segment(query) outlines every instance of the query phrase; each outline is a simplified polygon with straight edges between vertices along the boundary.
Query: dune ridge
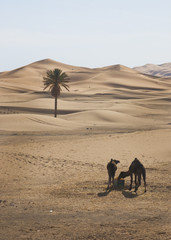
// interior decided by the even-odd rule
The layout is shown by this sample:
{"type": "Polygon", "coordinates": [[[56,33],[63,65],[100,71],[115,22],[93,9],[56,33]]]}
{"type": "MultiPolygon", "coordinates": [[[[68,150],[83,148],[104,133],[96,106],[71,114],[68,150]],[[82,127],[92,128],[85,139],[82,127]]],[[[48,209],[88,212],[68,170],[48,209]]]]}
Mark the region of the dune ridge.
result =
{"type": "MultiPolygon", "coordinates": [[[[140,73],[133,69],[120,65],[115,65],[92,69],[64,64],[50,59],[45,59],[40,61],[35,62],[14,70],[0,73],[0,115],[1,123],[0,130],[7,130],[6,124],[9,120],[11,126],[11,118],[10,114],[21,115],[21,117],[14,116],[21,125],[21,129],[27,131],[36,130],[36,126],[38,131],[42,131],[42,127],[37,125],[32,128],[30,123],[25,119],[23,114],[41,114],[40,118],[49,117],[49,122],[53,116],[54,100],[49,93],[43,91],[43,77],[48,69],[59,68],[66,72],[70,79],[70,92],[63,91],[61,97],[58,101],[58,105],[59,115],[57,121],[61,121],[65,119],[71,127],[77,125],[80,127],[80,123],[84,130],[87,126],[95,128],[96,124],[103,129],[108,128],[110,121],[111,128],[116,129],[116,121],[122,123],[118,128],[122,125],[126,128],[138,129],[146,126],[154,128],[154,115],[157,119],[156,121],[157,126],[168,128],[170,123],[168,115],[170,112],[170,101],[171,83],[160,78],[154,78],[140,73]],[[70,122],[71,118],[74,122],[74,124],[70,122]],[[123,106],[127,105],[127,109],[123,106]]],[[[53,131],[60,129],[57,124],[53,131]]],[[[49,130],[49,126],[44,126],[44,130],[49,130]]],[[[12,129],[17,131],[18,128],[13,127],[12,129]]]]}

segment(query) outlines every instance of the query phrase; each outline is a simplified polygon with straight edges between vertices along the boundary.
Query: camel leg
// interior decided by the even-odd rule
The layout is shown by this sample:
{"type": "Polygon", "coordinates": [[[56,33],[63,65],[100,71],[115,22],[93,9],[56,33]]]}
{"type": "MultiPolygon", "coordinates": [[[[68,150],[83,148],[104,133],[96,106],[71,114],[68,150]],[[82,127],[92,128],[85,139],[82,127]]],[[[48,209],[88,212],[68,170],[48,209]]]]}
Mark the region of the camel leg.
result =
{"type": "Polygon", "coordinates": [[[114,189],[114,176],[112,176],[112,181],[113,187],[114,189]]]}
{"type": "Polygon", "coordinates": [[[135,175],[136,180],[135,181],[135,193],[138,189],[138,188],[141,184],[141,175],[142,174],[138,175],[138,183],[137,180],[137,175],[135,175]]]}
{"type": "Polygon", "coordinates": [[[138,177],[139,187],[141,184],[141,174],[140,173],[138,177]]]}
{"type": "Polygon", "coordinates": [[[111,183],[111,175],[109,174],[108,187],[109,190],[111,183]]]}
{"type": "Polygon", "coordinates": [[[137,175],[135,175],[135,187],[137,183],[137,175]]]}
{"type": "Polygon", "coordinates": [[[146,193],[146,183],[144,183],[145,191],[146,193]]]}
{"type": "Polygon", "coordinates": [[[132,188],[133,179],[133,175],[131,173],[130,178],[131,178],[130,182],[131,180],[129,190],[133,189],[132,188]]]}
{"type": "Polygon", "coordinates": [[[142,174],[144,182],[145,191],[146,193],[146,173],[145,169],[143,169],[142,174]]]}
{"type": "Polygon", "coordinates": [[[146,181],[144,181],[145,193],[146,191],[146,181]]]}
{"type": "Polygon", "coordinates": [[[133,175],[135,176],[135,193],[137,190],[137,175],[133,175]]]}

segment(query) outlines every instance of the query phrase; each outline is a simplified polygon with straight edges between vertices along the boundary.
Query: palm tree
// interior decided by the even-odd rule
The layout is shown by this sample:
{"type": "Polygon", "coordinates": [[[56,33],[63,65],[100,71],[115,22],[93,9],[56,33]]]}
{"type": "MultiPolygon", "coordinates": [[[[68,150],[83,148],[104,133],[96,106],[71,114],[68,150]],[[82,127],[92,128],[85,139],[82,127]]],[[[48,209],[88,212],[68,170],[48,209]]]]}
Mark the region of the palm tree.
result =
{"type": "Polygon", "coordinates": [[[68,77],[66,73],[59,69],[55,69],[53,70],[48,70],[45,77],[43,77],[44,81],[44,90],[48,88],[51,92],[51,94],[55,99],[55,106],[54,117],[57,117],[57,99],[60,95],[60,93],[62,89],[61,87],[63,87],[69,91],[69,86],[65,83],[68,83],[69,78],[68,77]]]}

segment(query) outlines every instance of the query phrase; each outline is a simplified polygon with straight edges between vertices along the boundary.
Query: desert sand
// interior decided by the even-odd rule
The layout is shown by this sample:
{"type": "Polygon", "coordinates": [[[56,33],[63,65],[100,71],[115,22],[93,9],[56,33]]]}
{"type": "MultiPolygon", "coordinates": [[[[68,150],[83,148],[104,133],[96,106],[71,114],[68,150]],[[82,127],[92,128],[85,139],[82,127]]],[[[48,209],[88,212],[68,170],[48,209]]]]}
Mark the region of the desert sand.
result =
{"type": "Polygon", "coordinates": [[[0,240],[26,239],[30,240],[61,239],[69,240],[84,239],[142,239],[154,239],[169,240],[171,233],[170,195],[171,185],[170,178],[171,170],[171,79],[158,78],[146,75],[121,65],[116,65],[93,69],[73,66],[57,62],[50,59],[45,59],[14,70],[0,73],[0,158],[1,162],[0,175],[1,194],[0,199],[0,240]],[[128,190],[130,179],[125,177],[125,185],[123,189],[115,188],[107,191],[108,176],[106,166],[111,158],[120,160],[116,174],[116,178],[121,171],[126,171],[136,156],[145,165],[147,176],[147,192],[144,193],[143,181],[137,193],[128,190]],[[48,69],[60,68],[67,73],[70,78],[70,92],[63,91],[58,102],[58,119],[53,118],[54,100],[49,93],[43,91],[43,77],[48,69]]]}

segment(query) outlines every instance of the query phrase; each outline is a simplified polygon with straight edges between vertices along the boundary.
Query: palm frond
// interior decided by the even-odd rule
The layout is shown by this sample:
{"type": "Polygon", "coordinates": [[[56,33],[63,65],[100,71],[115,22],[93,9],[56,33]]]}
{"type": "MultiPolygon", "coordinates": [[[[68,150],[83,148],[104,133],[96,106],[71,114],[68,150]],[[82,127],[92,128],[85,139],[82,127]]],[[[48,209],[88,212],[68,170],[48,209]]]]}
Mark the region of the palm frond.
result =
{"type": "Polygon", "coordinates": [[[69,91],[69,87],[66,83],[70,82],[69,81],[69,78],[67,74],[60,69],[56,69],[52,70],[49,70],[46,72],[46,76],[44,78],[43,76],[44,90],[48,88],[49,88],[49,91],[52,91],[53,88],[53,96],[54,94],[55,88],[58,93],[59,96],[60,94],[61,89],[62,91],[61,86],[65,88],[65,89],[69,91]]]}
{"type": "Polygon", "coordinates": [[[61,87],[62,85],[65,89],[69,91],[69,86],[66,84],[65,83],[61,83],[61,87]]]}

